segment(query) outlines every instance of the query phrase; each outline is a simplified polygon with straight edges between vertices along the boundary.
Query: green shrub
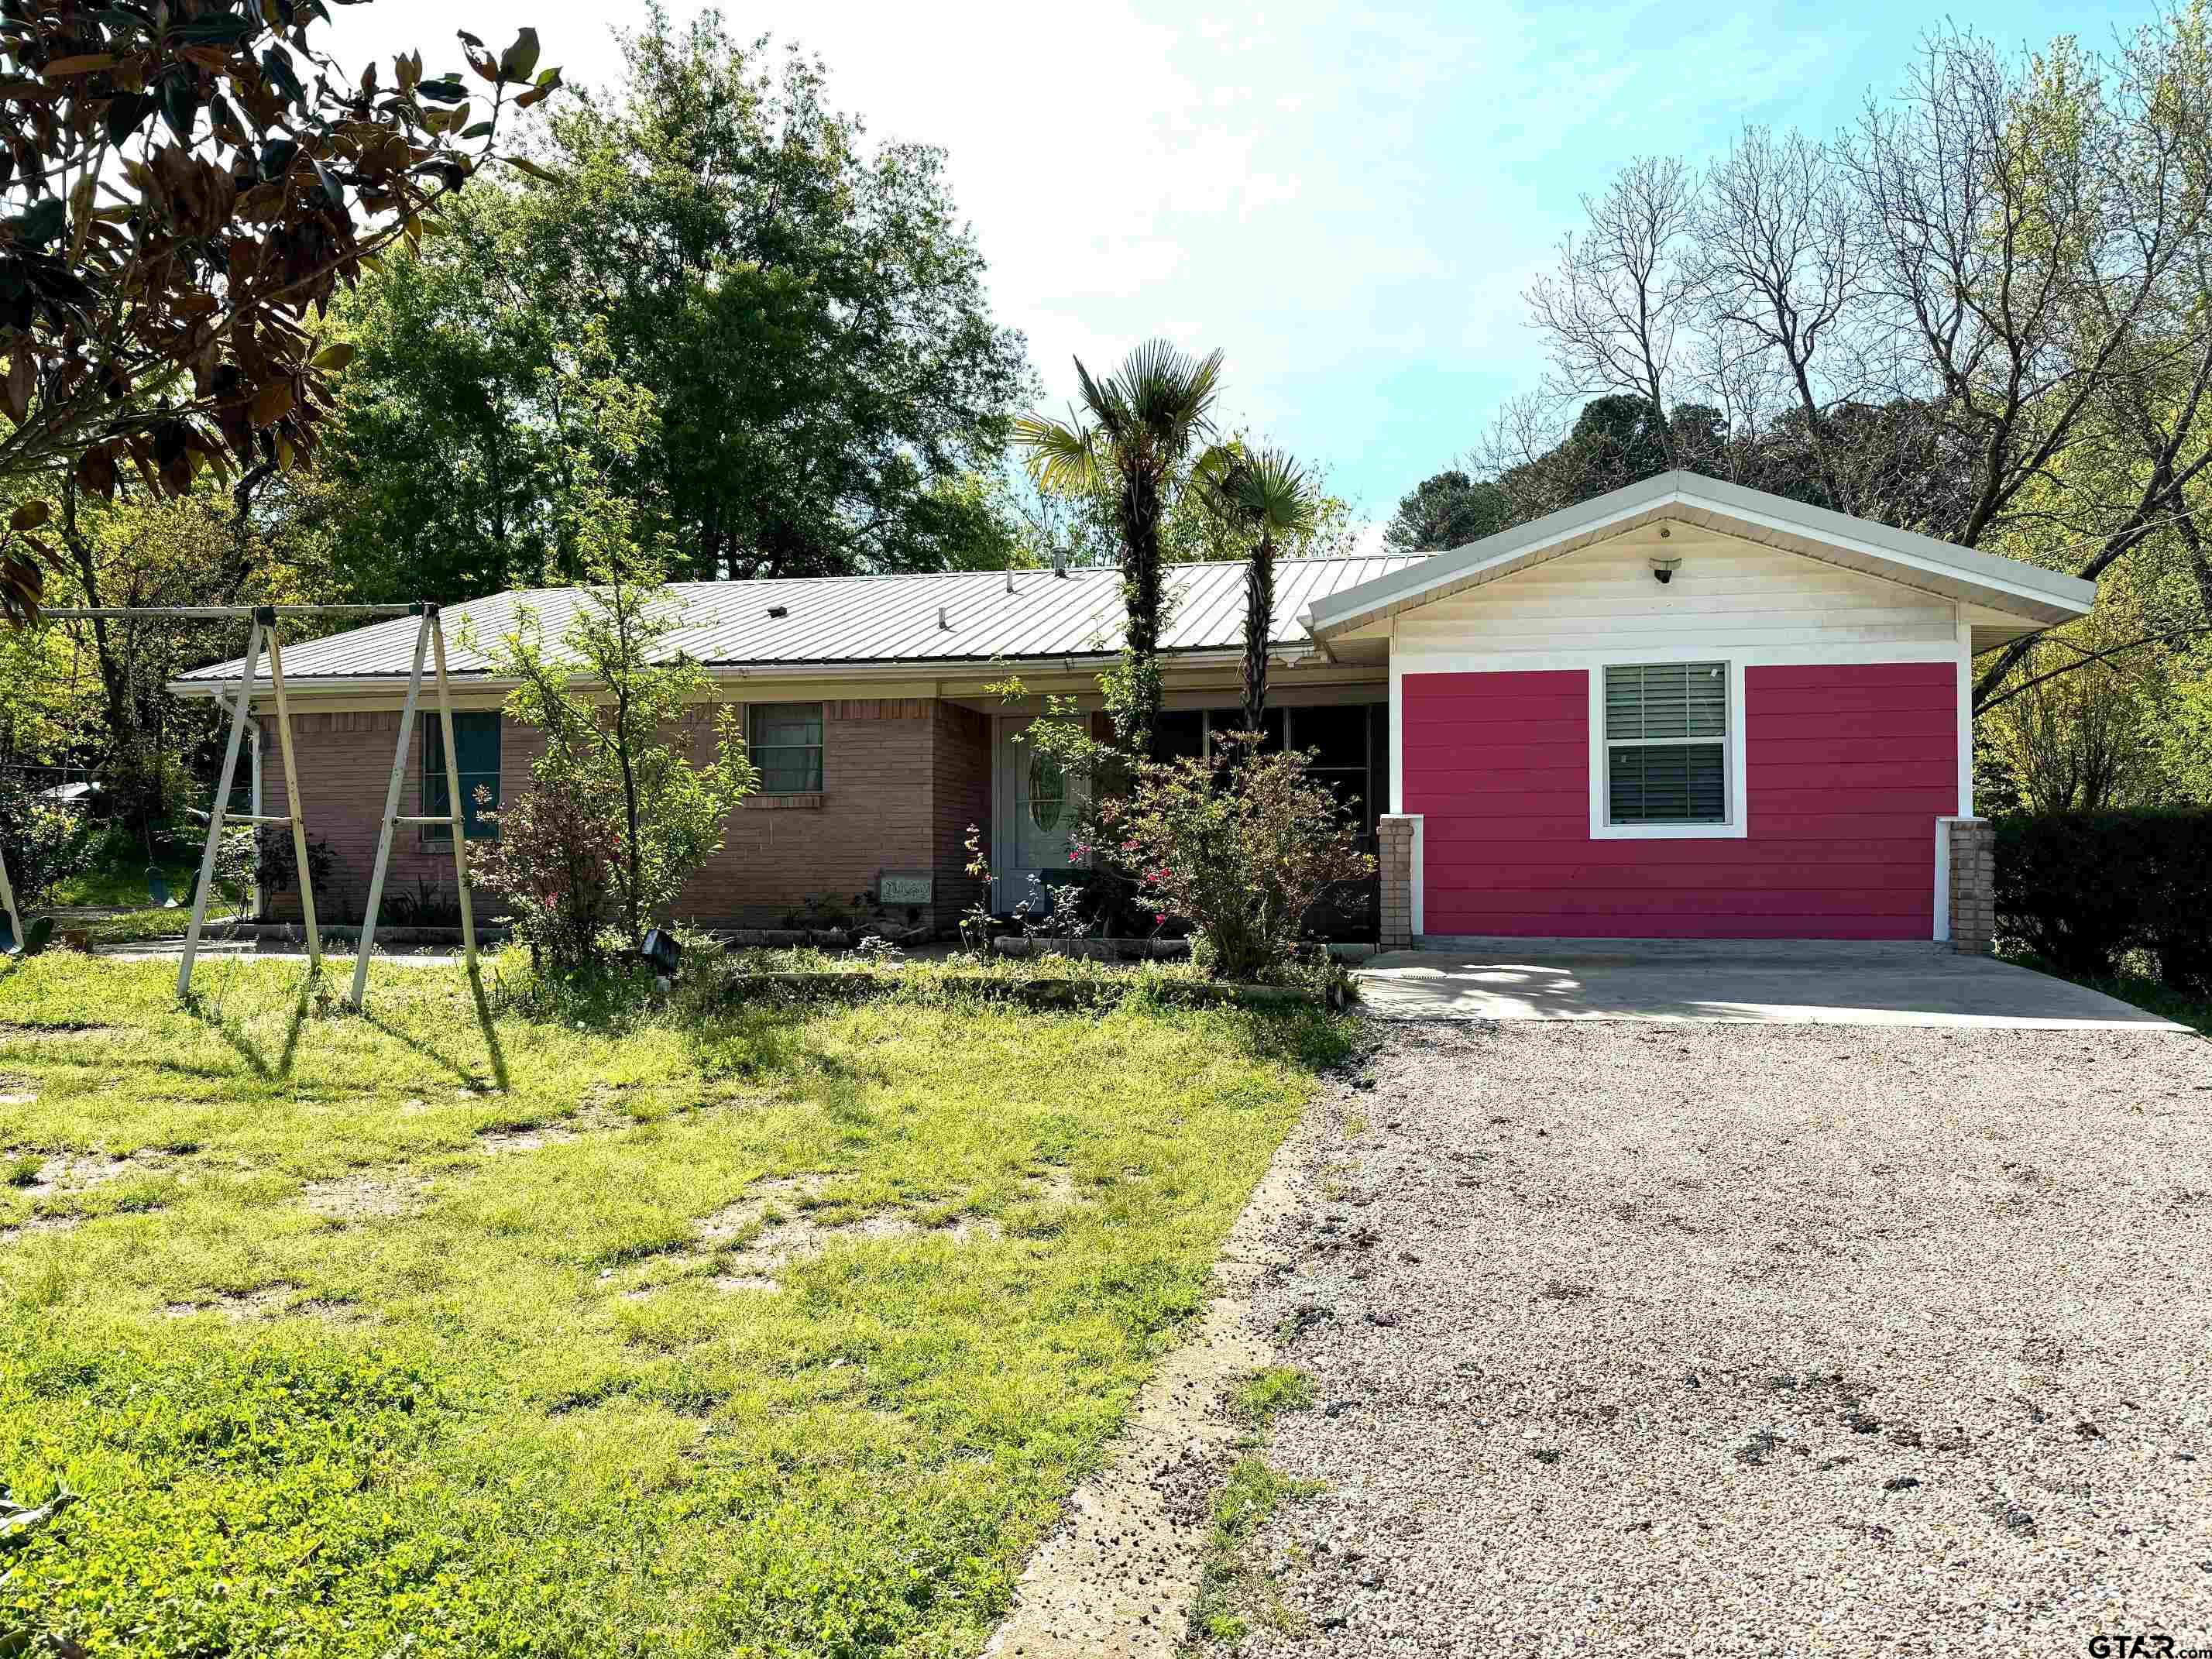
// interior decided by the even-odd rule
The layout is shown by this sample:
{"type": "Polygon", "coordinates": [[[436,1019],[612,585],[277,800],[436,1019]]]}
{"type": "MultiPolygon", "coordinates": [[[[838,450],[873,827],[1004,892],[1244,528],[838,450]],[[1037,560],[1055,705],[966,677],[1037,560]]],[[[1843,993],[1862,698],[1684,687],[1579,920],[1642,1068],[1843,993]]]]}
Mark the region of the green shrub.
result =
{"type": "Polygon", "coordinates": [[[1158,922],[1179,917],[1194,927],[1193,961],[1210,976],[1239,980],[1267,978],[1282,972],[1294,957],[1302,926],[1327,891],[1373,875],[1375,859],[1357,850],[1359,825],[1331,789],[1309,777],[1304,754],[1262,752],[1255,734],[1233,733],[1218,739],[1209,757],[1136,764],[1132,793],[1099,805],[1097,832],[1137,873],[1139,894],[1156,906],[1158,922]]]}
{"type": "Polygon", "coordinates": [[[52,803],[13,775],[0,775],[0,849],[19,906],[27,909],[46,902],[55,887],[85,867],[92,856],[92,833],[83,811],[52,803]]]}
{"type": "Polygon", "coordinates": [[[2168,986],[2199,995],[2212,990],[2212,811],[2198,809],[2021,815],[1997,820],[1995,892],[1998,933],[2068,974],[2093,978],[2109,975],[2121,953],[2138,948],[2152,953],[2168,986]]]}

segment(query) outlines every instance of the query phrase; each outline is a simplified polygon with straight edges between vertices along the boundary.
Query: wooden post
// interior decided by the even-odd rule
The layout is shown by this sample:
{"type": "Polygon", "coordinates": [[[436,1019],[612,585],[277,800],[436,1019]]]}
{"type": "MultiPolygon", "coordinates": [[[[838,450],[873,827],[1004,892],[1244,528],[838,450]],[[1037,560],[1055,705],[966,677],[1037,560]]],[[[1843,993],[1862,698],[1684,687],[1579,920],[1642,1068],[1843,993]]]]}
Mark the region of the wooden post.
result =
{"type": "Polygon", "coordinates": [[[478,971],[465,843],[466,805],[460,790],[458,755],[452,714],[447,657],[441,616],[432,614],[435,675],[451,812],[451,831],[465,966],[471,976],[478,971]]]}
{"type": "Polygon", "coordinates": [[[212,804],[189,928],[180,959],[177,993],[180,1000],[189,996],[191,977],[210,896],[223,820],[234,777],[263,637],[263,624],[258,611],[250,629],[242,674],[236,697],[216,793],[212,804]]]}
{"type": "Polygon", "coordinates": [[[435,622],[435,611],[427,605],[422,608],[422,617],[401,714],[394,758],[385,804],[379,844],[368,896],[349,1000],[356,1009],[363,1008],[370,954],[393,839],[398,821],[400,797],[427,649],[435,622]]]}
{"type": "Polygon", "coordinates": [[[27,943],[24,927],[5,866],[4,855],[0,855],[0,908],[4,909],[11,928],[11,935],[18,950],[26,948],[27,943]]]}
{"type": "Polygon", "coordinates": [[[279,744],[305,930],[313,976],[320,975],[322,959],[301,795],[290,732],[289,710],[281,662],[280,631],[272,611],[268,623],[268,644],[271,672],[270,680],[278,726],[279,744]]]}

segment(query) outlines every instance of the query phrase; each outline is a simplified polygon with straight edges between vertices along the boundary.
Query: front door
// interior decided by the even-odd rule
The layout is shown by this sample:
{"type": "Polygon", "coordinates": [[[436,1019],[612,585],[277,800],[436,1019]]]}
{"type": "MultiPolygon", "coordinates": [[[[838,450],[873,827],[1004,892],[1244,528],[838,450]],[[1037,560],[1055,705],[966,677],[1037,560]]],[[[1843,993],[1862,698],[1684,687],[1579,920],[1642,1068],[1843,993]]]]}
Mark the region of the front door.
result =
{"type": "Polygon", "coordinates": [[[1030,877],[1070,869],[1079,803],[1071,783],[1054,760],[1022,738],[1033,721],[1028,717],[1002,717],[997,720],[994,773],[995,829],[992,845],[993,910],[1004,915],[1037,894],[1030,877]]]}

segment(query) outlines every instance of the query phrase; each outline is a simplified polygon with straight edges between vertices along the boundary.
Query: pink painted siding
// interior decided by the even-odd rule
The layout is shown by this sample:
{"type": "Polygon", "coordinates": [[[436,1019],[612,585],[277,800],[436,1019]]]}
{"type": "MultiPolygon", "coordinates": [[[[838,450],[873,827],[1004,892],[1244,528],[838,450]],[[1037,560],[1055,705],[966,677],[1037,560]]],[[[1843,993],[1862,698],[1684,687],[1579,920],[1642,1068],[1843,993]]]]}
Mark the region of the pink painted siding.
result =
{"type": "Polygon", "coordinates": [[[1933,928],[1934,820],[1957,810],[1957,674],[1954,663],[1750,667],[1745,684],[1748,830],[1746,838],[1599,841],[1589,836],[1589,674],[1583,671],[1406,675],[1402,684],[1404,810],[1423,815],[1425,933],[1589,937],[1929,939],[1933,928]]]}

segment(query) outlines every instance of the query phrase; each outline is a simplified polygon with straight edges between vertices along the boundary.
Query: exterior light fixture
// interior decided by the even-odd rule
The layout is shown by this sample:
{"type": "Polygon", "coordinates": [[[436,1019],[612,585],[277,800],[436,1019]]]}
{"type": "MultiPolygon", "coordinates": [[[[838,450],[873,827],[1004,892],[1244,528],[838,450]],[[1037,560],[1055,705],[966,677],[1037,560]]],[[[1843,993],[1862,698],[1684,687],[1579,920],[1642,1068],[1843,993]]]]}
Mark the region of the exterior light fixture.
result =
{"type": "Polygon", "coordinates": [[[1650,562],[1655,579],[1662,585],[1668,584],[1681,562],[1680,558],[1661,558],[1654,557],[1650,562]]]}

